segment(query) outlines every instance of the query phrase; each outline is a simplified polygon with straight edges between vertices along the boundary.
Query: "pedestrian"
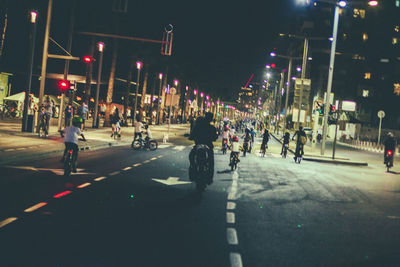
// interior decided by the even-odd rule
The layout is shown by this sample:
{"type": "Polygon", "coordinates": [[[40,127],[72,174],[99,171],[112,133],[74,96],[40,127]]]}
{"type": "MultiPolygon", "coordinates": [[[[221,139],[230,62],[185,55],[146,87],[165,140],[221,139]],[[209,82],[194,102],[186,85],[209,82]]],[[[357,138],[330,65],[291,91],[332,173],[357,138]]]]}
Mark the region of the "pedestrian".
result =
{"type": "Polygon", "coordinates": [[[78,110],[78,114],[80,118],[81,116],[82,121],[81,128],[81,130],[84,130],[85,128],[85,122],[88,110],[87,105],[86,103],[82,103],[82,104],[78,110]]]}
{"type": "Polygon", "coordinates": [[[65,127],[66,127],[70,126],[71,120],[73,114],[73,110],[72,105],[67,105],[65,109],[65,127]]]}
{"type": "Polygon", "coordinates": [[[46,124],[45,134],[48,135],[50,123],[50,120],[52,116],[53,112],[53,103],[47,95],[45,101],[43,101],[44,112],[45,126],[46,124]]]}

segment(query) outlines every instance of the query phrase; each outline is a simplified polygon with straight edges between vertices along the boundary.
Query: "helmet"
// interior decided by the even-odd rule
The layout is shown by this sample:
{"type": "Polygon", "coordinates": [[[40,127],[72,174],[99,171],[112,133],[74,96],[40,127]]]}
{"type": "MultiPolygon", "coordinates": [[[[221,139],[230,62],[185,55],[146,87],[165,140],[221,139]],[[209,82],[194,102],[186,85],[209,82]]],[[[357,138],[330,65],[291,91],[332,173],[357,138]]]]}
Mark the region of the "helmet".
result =
{"type": "Polygon", "coordinates": [[[75,126],[80,126],[81,122],[82,124],[83,122],[82,118],[78,116],[74,116],[72,120],[72,124],[75,126]]]}
{"type": "Polygon", "coordinates": [[[233,139],[234,142],[238,142],[239,140],[238,136],[234,136],[233,139]]]}

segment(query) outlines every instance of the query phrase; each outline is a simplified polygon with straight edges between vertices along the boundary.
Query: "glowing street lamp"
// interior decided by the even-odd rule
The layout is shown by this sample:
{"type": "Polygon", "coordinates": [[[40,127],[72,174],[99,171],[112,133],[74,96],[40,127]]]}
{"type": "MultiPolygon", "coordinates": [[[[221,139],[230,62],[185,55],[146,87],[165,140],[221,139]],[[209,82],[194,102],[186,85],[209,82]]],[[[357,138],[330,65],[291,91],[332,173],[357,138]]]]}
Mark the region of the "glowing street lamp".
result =
{"type": "Polygon", "coordinates": [[[373,7],[376,7],[378,5],[378,1],[374,1],[372,0],[368,2],[368,6],[369,5],[373,7]]]}
{"type": "Polygon", "coordinates": [[[276,53],[272,52],[270,54],[271,57],[276,57],[276,53]]]}
{"type": "Polygon", "coordinates": [[[137,77],[136,88],[135,99],[135,103],[133,116],[133,120],[137,119],[136,118],[137,107],[138,93],[140,77],[140,71],[142,66],[142,62],[138,61],[137,60],[136,64],[138,72],[137,77]]]}
{"type": "Polygon", "coordinates": [[[161,101],[162,103],[161,99],[162,85],[163,73],[159,73],[158,77],[159,79],[159,86],[158,97],[157,114],[157,124],[160,124],[160,111],[161,101]]]}
{"type": "Polygon", "coordinates": [[[177,86],[178,86],[178,82],[179,84],[178,80],[174,80],[174,85],[177,86]]]}

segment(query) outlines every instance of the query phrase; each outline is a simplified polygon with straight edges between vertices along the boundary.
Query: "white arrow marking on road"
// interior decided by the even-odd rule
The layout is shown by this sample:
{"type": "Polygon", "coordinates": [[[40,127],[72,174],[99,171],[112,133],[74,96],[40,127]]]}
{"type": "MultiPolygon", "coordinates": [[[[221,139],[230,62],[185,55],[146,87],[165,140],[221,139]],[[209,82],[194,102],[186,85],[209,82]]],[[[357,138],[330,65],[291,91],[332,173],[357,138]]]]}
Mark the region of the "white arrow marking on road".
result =
{"type": "Polygon", "coordinates": [[[171,146],[171,144],[162,144],[158,146],[159,150],[161,148],[167,148],[171,146]]]}
{"type": "Polygon", "coordinates": [[[189,184],[192,182],[183,181],[179,181],[179,177],[170,177],[166,180],[159,179],[155,179],[153,178],[152,180],[168,185],[176,185],[185,184],[189,184]]]}
{"type": "MultiPolygon", "coordinates": [[[[8,166],[11,168],[27,170],[38,171],[50,171],[57,175],[64,175],[64,169],[60,169],[42,168],[37,168],[30,166],[8,166]]],[[[88,174],[92,174],[94,173],[82,172],[86,169],[77,168],[77,173],[71,173],[71,175],[79,175],[88,174]]]]}
{"type": "Polygon", "coordinates": [[[177,146],[173,148],[174,150],[181,151],[185,149],[185,146],[177,146]]]}

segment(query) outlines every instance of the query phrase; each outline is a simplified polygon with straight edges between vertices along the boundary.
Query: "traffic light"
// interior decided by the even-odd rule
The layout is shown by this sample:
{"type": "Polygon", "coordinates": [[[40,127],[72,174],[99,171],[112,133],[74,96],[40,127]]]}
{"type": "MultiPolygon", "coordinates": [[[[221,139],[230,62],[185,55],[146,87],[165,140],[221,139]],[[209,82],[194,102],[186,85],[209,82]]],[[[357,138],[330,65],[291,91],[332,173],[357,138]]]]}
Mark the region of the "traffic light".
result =
{"type": "Polygon", "coordinates": [[[271,68],[275,68],[276,66],[276,64],[275,63],[271,63],[270,67],[271,65],[271,68]]]}
{"type": "Polygon", "coordinates": [[[59,90],[64,93],[69,89],[70,89],[71,85],[69,81],[65,80],[59,80],[58,83],[59,90]]]}
{"type": "Polygon", "coordinates": [[[87,63],[91,63],[95,60],[91,57],[89,56],[84,56],[83,59],[84,62],[87,63]]]}
{"type": "Polygon", "coordinates": [[[331,103],[330,105],[330,109],[329,114],[332,115],[335,113],[336,113],[336,106],[332,105],[331,103]]]}
{"type": "Polygon", "coordinates": [[[323,115],[324,113],[324,108],[325,104],[321,104],[323,105],[318,105],[317,112],[319,112],[320,115],[323,115]]]}

